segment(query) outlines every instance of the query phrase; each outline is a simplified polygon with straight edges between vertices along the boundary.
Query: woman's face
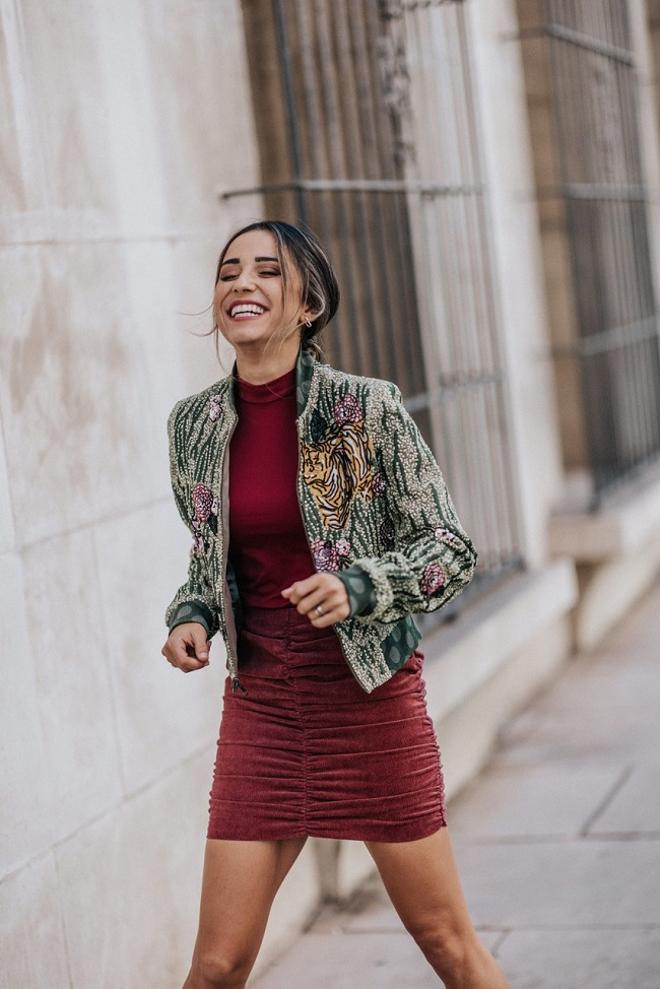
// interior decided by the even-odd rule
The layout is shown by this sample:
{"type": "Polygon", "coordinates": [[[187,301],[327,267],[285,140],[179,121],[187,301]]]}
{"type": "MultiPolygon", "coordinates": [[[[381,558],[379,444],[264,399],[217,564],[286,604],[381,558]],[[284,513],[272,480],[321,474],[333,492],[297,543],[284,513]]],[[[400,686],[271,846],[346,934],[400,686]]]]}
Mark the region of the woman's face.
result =
{"type": "Polygon", "coordinates": [[[283,297],[282,273],[277,257],[275,236],[269,231],[256,229],[241,234],[232,240],[225,254],[214,293],[213,311],[216,324],[223,335],[232,346],[249,346],[253,344],[264,344],[274,332],[290,332],[294,326],[303,324],[308,315],[308,308],[302,305],[302,284],[298,270],[287,254],[287,298],[283,297]],[[234,308],[242,303],[256,307],[256,311],[234,308]]]}

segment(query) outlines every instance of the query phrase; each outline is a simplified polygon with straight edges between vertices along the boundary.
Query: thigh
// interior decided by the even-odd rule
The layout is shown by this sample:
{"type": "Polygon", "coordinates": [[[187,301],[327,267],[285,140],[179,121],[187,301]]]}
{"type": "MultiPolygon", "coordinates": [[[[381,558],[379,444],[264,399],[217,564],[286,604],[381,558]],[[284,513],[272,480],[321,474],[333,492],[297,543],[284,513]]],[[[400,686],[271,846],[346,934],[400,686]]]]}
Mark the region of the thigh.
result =
{"type": "Polygon", "coordinates": [[[413,936],[443,929],[461,935],[469,933],[472,925],[453,853],[448,827],[444,826],[431,835],[414,841],[394,842],[364,842],[374,860],[389,896],[405,927],[413,936]]]}
{"type": "Polygon", "coordinates": [[[198,934],[194,954],[199,958],[220,957],[229,961],[254,962],[261,944],[272,903],[279,887],[306,842],[306,836],[294,839],[263,841],[206,839],[198,934]]]}

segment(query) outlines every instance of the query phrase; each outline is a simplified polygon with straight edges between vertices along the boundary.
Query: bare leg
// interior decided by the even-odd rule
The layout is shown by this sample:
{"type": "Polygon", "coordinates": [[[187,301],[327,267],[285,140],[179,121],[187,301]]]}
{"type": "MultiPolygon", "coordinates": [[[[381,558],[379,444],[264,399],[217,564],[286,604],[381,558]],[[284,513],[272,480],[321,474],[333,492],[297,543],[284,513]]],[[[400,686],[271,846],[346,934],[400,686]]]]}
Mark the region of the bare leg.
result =
{"type": "Polygon", "coordinates": [[[243,989],[258,954],[263,938],[272,903],[279,887],[307,840],[303,837],[276,841],[234,841],[222,839],[206,839],[200,910],[199,926],[191,968],[182,989],[243,989]]]}
{"type": "Polygon", "coordinates": [[[446,826],[426,838],[408,842],[364,842],[377,866],[387,892],[406,929],[414,938],[432,967],[444,982],[447,989],[510,989],[510,985],[491,954],[479,940],[469,915],[461,885],[448,831],[446,826]]]}

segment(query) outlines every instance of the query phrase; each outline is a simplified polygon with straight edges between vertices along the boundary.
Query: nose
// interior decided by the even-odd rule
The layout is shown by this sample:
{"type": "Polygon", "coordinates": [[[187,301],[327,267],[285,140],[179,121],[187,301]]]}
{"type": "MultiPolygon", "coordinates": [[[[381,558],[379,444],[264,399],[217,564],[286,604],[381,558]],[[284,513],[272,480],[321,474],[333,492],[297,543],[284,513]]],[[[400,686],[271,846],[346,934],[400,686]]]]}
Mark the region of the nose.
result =
{"type": "Polygon", "coordinates": [[[252,288],[254,285],[254,281],[252,277],[249,272],[241,271],[235,280],[234,289],[246,287],[252,288]]]}

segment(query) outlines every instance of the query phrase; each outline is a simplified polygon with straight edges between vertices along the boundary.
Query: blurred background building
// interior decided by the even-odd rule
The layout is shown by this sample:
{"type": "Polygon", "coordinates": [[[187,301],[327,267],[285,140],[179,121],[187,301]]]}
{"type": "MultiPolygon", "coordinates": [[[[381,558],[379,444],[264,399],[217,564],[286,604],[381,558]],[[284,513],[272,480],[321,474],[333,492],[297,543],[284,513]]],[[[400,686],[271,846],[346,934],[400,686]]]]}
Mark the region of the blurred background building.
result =
{"type": "MultiPolygon", "coordinates": [[[[4,980],[10,987],[179,986],[186,974],[196,927],[207,805],[225,669],[221,641],[213,641],[211,668],[186,678],[163,660],[163,612],[186,566],[189,542],[169,492],[165,422],[174,401],[215,381],[232,367],[229,347],[219,367],[208,330],[217,252],[231,230],[260,217],[307,221],[327,245],[343,291],[339,313],[324,333],[326,360],[349,371],[393,379],[438,458],[463,523],[480,551],[477,576],[448,608],[417,619],[425,634],[427,688],[451,798],[484,764],[503,722],[580,651],[597,646],[651,582],[660,567],[659,142],[660,0],[146,0],[109,3],[11,1],[2,5],[2,346],[0,350],[0,556],[3,618],[3,826],[0,839],[4,980]]],[[[344,897],[372,870],[363,844],[310,839],[275,903],[256,972],[301,928],[322,897],[344,897]]]]}

